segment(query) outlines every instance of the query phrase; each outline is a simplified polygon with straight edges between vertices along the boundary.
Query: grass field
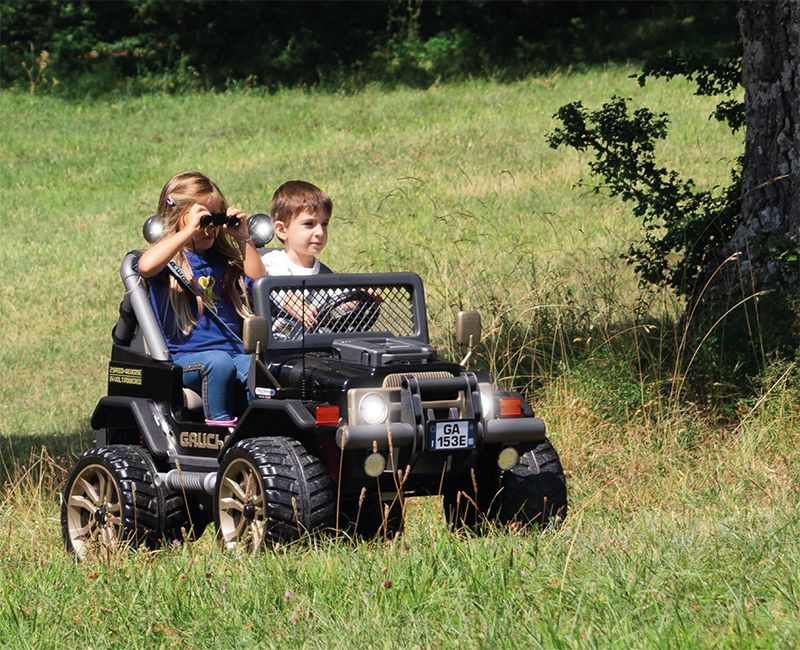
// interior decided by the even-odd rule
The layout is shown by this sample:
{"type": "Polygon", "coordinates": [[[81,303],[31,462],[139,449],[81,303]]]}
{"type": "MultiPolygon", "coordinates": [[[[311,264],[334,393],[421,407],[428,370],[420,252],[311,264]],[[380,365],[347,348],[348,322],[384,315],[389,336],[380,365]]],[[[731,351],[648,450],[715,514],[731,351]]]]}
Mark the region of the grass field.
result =
{"type": "Polygon", "coordinates": [[[366,90],[354,95],[296,91],[118,98],[88,103],[0,93],[0,136],[3,239],[0,243],[0,479],[0,645],[18,647],[466,646],[471,647],[786,647],[800,639],[797,477],[800,412],[791,366],[772,367],[760,392],[741,402],[725,418],[662,387],[665,377],[683,381],[687,365],[672,369],[663,350],[680,331],[670,326],[682,305],[661,294],[644,310],[634,276],[619,258],[638,229],[619,204],[577,186],[587,162],[574,152],[549,150],[544,140],[558,106],[577,98],[594,107],[615,92],[671,114],[674,129],[660,152],[667,163],[708,185],[723,184],[742,140],[706,118],[714,105],[677,81],[638,88],[624,67],[535,78],[508,85],[482,81],[417,90],[366,90]],[[140,229],[167,178],[185,169],[201,169],[218,182],[230,201],[250,212],[266,209],[275,186],[292,177],[310,180],[330,192],[336,205],[325,262],[339,271],[415,270],[425,280],[433,342],[455,357],[451,320],[456,308],[481,309],[487,337],[476,363],[493,371],[505,385],[524,386],[545,419],[568,474],[571,514],[562,529],[529,536],[498,531],[482,539],[457,537],[447,530],[434,498],[411,503],[407,534],[395,543],[351,545],[329,542],[286,548],[247,560],[219,551],[209,533],[196,544],[149,555],[142,551],[78,565],[61,550],[57,493],[73,455],[93,442],[87,418],[104,390],[111,331],[122,292],[117,269],[125,251],[143,246],[140,229]],[[634,312],[653,327],[632,327],[634,312]]]}

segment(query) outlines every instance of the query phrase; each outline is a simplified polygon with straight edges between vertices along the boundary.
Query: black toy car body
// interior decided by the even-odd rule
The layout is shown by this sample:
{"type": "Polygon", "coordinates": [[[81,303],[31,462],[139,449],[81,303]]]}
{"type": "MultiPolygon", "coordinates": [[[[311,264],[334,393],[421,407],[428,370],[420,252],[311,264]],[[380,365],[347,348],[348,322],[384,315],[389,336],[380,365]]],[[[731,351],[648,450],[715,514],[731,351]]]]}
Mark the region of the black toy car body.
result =
{"type": "MultiPolygon", "coordinates": [[[[67,549],[82,555],[94,548],[126,542],[150,545],[198,536],[212,520],[223,545],[256,550],[266,543],[294,540],[306,532],[339,529],[357,535],[394,534],[402,528],[405,498],[421,495],[443,495],[446,515],[452,526],[480,530],[485,521],[543,525],[566,514],[566,482],[559,458],[545,436],[545,428],[521,394],[494,389],[489,376],[440,359],[428,339],[423,287],[419,277],[411,273],[264,277],[253,284],[254,318],[245,321],[244,343],[252,358],[249,388],[254,397],[248,405],[244,398],[236,427],[207,426],[198,396],[182,388],[182,368],[172,363],[142,280],[134,271],[138,253],[129,253],[121,266],[125,295],[115,332],[108,372],[108,394],[99,401],[90,422],[96,433],[96,447],[85,452],[73,467],[63,492],[62,527],[67,549]],[[298,295],[319,306],[316,324],[309,329],[289,317],[283,306],[298,295]]],[[[460,337],[477,342],[479,331],[469,326],[477,314],[468,311],[459,322],[460,337]]]]}

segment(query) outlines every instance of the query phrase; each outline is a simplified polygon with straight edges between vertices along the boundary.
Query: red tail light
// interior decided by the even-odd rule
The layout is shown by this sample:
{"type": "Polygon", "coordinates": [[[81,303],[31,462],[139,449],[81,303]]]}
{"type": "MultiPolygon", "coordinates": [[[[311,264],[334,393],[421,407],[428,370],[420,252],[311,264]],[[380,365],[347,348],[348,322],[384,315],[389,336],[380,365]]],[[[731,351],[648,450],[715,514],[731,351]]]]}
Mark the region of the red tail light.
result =
{"type": "Polygon", "coordinates": [[[333,405],[334,406],[327,405],[329,406],[316,406],[316,424],[319,426],[335,426],[339,424],[340,415],[339,406],[333,405]]]}
{"type": "Polygon", "coordinates": [[[501,398],[499,401],[500,405],[499,414],[500,418],[511,417],[518,417],[522,415],[521,402],[521,398],[515,397],[517,398],[501,398]]]}

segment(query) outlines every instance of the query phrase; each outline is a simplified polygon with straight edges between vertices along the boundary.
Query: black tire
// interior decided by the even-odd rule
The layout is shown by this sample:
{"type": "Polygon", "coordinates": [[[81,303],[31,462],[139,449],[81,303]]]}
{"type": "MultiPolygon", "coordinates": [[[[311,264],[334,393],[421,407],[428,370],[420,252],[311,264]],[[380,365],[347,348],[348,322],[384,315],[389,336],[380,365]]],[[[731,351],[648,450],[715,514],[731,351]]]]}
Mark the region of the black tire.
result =
{"type": "Polygon", "coordinates": [[[294,541],[307,533],[315,533],[333,527],[335,514],[335,497],[332,483],[325,466],[296,440],[285,437],[264,437],[239,441],[225,456],[220,467],[214,495],[214,519],[220,541],[227,548],[258,552],[264,545],[294,541]]]}
{"type": "Polygon", "coordinates": [[[196,500],[197,496],[188,491],[184,494],[182,490],[168,490],[164,489],[164,539],[169,545],[175,542],[194,541],[200,538],[208,525],[212,520],[211,509],[202,510],[196,500]]]}
{"type": "Polygon", "coordinates": [[[378,500],[378,494],[372,493],[356,499],[343,499],[340,505],[339,522],[339,530],[355,540],[370,540],[377,539],[385,541],[391,541],[404,532],[405,520],[402,501],[398,498],[385,501],[378,500]]]}
{"type": "Polygon", "coordinates": [[[126,544],[136,547],[142,545],[152,549],[157,547],[161,538],[161,514],[163,510],[163,496],[155,484],[155,469],[151,459],[144,449],[135,446],[113,445],[89,450],[83,453],[71,470],[64,487],[61,511],[61,526],[66,549],[82,558],[94,552],[116,551],[126,544]]]}
{"type": "Polygon", "coordinates": [[[558,454],[546,438],[539,442],[519,446],[520,460],[514,468],[503,473],[501,479],[502,489],[501,493],[502,509],[501,518],[505,524],[515,523],[525,527],[538,526],[542,528],[561,520],[567,515],[567,491],[565,475],[558,454]]]}
{"type": "Polygon", "coordinates": [[[501,500],[499,496],[500,486],[500,471],[495,463],[481,457],[475,467],[459,478],[455,483],[443,488],[443,505],[446,521],[454,531],[467,531],[482,535],[499,515],[501,500]]]}

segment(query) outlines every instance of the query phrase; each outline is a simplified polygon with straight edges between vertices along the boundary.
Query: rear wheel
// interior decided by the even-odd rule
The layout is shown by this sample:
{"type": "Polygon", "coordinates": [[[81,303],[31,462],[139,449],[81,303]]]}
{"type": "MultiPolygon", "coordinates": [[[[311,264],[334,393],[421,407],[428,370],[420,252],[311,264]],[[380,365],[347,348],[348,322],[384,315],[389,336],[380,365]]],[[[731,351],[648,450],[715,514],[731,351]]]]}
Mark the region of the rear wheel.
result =
{"type": "Polygon", "coordinates": [[[297,441],[283,437],[266,437],[240,441],[225,456],[219,470],[214,499],[214,517],[219,538],[226,548],[256,553],[266,544],[295,541],[305,534],[332,528],[334,522],[335,504],[332,483],[324,465],[297,441]]]}
{"type": "Polygon", "coordinates": [[[154,549],[160,541],[162,496],[155,484],[155,472],[152,461],[143,449],[133,446],[115,445],[87,450],[78,460],[69,475],[64,489],[61,512],[62,532],[67,550],[75,553],[81,559],[93,553],[115,551],[127,544],[134,546],[144,545],[154,549]]]}
{"type": "Polygon", "coordinates": [[[502,520],[506,523],[517,523],[524,527],[537,526],[543,528],[551,523],[557,523],[567,515],[567,492],[565,475],[558,454],[547,438],[535,443],[528,443],[519,447],[520,457],[518,464],[513,468],[503,473],[501,480],[502,520]]]}

